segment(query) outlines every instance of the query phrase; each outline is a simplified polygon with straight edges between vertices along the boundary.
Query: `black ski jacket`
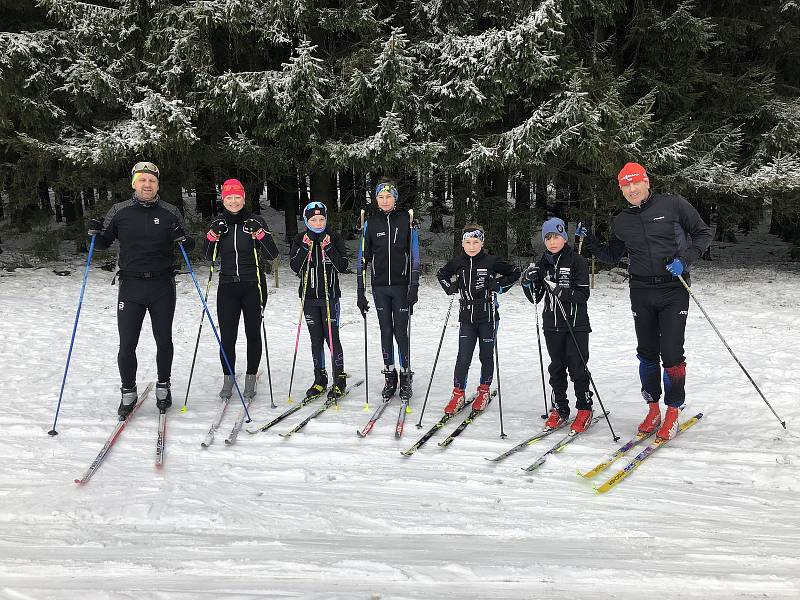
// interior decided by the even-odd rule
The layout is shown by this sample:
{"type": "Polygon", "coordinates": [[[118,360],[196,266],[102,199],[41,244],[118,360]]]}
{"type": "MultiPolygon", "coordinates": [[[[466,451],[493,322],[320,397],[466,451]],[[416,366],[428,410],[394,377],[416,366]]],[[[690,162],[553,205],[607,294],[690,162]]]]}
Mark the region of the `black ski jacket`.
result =
{"type": "MultiPolygon", "coordinates": [[[[211,224],[223,218],[228,227],[228,232],[222,236],[217,244],[217,258],[220,262],[220,269],[221,281],[243,281],[252,282],[257,281],[257,271],[253,248],[263,251],[268,260],[273,260],[278,256],[279,252],[265,219],[260,215],[255,215],[243,208],[239,213],[233,214],[225,210],[211,224]],[[267,234],[260,240],[256,240],[242,229],[243,223],[250,218],[256,219],[267,234]]],[[[207,240],[206,251],[206,258],[212,257],[214,243],[207,240]]]]}
{"type": "MultiPolygon", "coordinates": [[[[101,232],[96,236],[95,245],[98,250],[108,249],[115,240],[119,241],[119,261],[120,277],[161,277],[172,276],[174,272],[174,256],[177,245],[174,241],[174,231],[176,224],[185,231],[183,218],[176,207],[157,198],[154,202],[146,203],[139,201],[134,195],[131,199],[114,204],[105,216],[101,232]]],[[[187,236],[183,244],[186,251],[190,252],[194,247],[194,240],[187,236]]]]}
{"type": "Polygon", "coordinates": [[[706,250],[711,242],[710,228],[705,224],[696,209],[682,196],[664,194],[652,194],[638,207],[629,205],[613,219],[611,239],[606,246],[591,234],[586,237],[587,248],[601,261],[616,264],[626,253],[629,259],[630,286],[635,287],[661,286],[665,287],[682,286],[679,280],[666,271],[666,265],[677,257],[684,263],[686,273],[683,277],[688,281],[688,271],[706,250]]]}
{"type": "MultiPolygon", "coordinates": [[[[520,278],[520,269],[501,258],[487,253],[482,250],[472,258],[462,251],[460,255],[452,259],[437,272],[437,277],[441,286],[448,295],[460,293],[459,321],[474,324],[492,321],[492,312],[490,306],[491,298],[485,287],[488,279],[497,279],[501,287],[497,293],[504,293],[520,278]]],[[[499,313],[495,302],[495,319],[499,319],[499,313]]]]}
{"type": "Polygon", "coordinates": [[[360,242],[357,262],[358,288],[364,290],[365,282],[364,269],[368,262],[371,266],[371,287],[398,285],[419,285],[419,247],[417,231],[410,226],[410,213],[403,211],[394,210],[388,213],[380,211],[367,219],[364,225],[360,242]]]}
{"type": "Polygon", "coordinates": [[[543,280],[545,276],[560,287],[559,300],[573,330],[577,332],[591,332],[587,308],[587,303],[590,293],[588,261],[566,245],[561,251],[554,255],[547,250],[536,264],[542,277],[534,289],[527,280],[521,285],[528,300],[535,304],[545,297],[543,313],[543,331],[568,332],[568,328],[563,315],[554,299],[549,287],[543,280]]]}
{"type": "Polygon", "coordinates": [[[344,241],[338,233],[326,229],[319,235],[308,229],[299,233],[292,242],[290,253],[290,265],[292,269],[300,278],[298,293],[303,298],[303,289],[309,251],[302,239],[306,234],[313,242],[313,246],[310,261],[310,269],[307,287],[306,298],[313,300],[325,300],[324,289],[325,275],[322,268],[322,253],[321,242],[327,233],[330,237],[332,243],[327,248],[324,266],[327,277],[329,298],[334,301],[341,296],[338,274],[348,270],[348,259],[344,241]]]}

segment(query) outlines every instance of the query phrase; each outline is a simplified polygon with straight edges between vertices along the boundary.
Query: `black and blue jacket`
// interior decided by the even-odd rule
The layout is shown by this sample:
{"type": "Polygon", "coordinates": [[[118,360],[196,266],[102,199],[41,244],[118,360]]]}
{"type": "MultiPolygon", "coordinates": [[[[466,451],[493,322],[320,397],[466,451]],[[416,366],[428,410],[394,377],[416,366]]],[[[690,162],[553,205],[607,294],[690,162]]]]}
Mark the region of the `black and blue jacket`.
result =
{"type": "Polygon", "coordinates": [[[363,228],[357,256],[357,273],[358,289],[365,289],[365,269],[367,264],[371,265],[371,287],[400,285],[406,286],[419,285],[419,243],[417,231],[412,225],[409,212],[394,210],[388,213],[380,211],[367,219],[363,228]]]}

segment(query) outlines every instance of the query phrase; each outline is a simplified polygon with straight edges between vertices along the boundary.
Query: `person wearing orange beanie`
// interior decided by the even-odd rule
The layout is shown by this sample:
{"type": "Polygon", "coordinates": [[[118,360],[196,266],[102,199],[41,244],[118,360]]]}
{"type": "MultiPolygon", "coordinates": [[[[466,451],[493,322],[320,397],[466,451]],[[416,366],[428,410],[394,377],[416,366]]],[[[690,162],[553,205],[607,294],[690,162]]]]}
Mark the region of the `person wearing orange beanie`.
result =
{"type": "Polygon", "coordinates": [[[648,413],[638,429],[643,433],[656,432],[657,437],[668,441],[677,433],[679,412],[684,406],[686,366],[684,351],[685,327],[688,313],[689,295],[683,284],[689,285],[691,267],[704,253],[712,241],[710,230],[695,208],[682,196],[650,192],[650,176],[641,164],[629,162],[618,172],[617,181],[627,205],[613,220],[608,244],[601,243],[586,227],[580,227],[575,235],[584,237],[588,248],[599,260],[615,265],[625,255],[629,257],[630,295],[637,340],[637,353],[642,396],[648,404],[648,413]],[[662,378],[666,411],[662,420],[659,403],[662,393],[662,378]]]}

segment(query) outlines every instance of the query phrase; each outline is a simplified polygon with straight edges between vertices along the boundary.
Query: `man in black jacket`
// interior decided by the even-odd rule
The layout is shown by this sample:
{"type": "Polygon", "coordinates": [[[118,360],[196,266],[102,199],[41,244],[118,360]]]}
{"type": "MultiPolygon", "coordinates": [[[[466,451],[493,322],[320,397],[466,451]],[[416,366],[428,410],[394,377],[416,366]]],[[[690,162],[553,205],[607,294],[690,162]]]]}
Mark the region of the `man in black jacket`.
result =
{"type": "Polygon", "coordinates": [[[176,299],[174,272],[174,252],[176,243],[182,242],[187,252],[193,249],[194,241],[185,234],[183,218],[176,207],[161,200],[158,194],[160,173],[158,167],[150,162],[138,162],[131,171],[134,194],[131,199],[113,205],[102,222],[91,218],[88,223],[88,234],[96,236],[95,245],[100,251],[109,248],[115,240],[119,241],[119,285],[117,315],[120,344],[118,355],[122,397],[118,410],[120,419],[125,419],[134,408],[137,397],[136,379],[137,367],[136,350],[145,313],[149,312],[157,350],[156,358],[158,375],[156,402],[160,411],[165,412],[171,405],[170,377],[173,357],[172,328],[176,299]]]}
{"type": "Polygon", "coordinates": [[[614,218],[610,243],[602,244],[584,227],[576,233],[585,237],[589,249],[599,260],[615,264],[625,255],[629,256],[630,296],[637,338],[637,352],[642,393],[649,407],[648,413],[638,430],[647,433],[657,430],[657,437],[670,440],[677,431],[679,414],[685,399],[685,371],[684,341],[689,295],[679,277],[690,283],[689,270],[711,244],[710,229],[684,197],[666,194],[654,194],[650,192],[649,178],[645,169],[637,163],[627,163],[617,176],[620,188],[629,205],[614,218]],[[660,362],[663,362],[664,401],[667,409],[662,422],[659,404],[662,391],[660,362]]]}
{"type": "Polygon", "coordinates": [[[395,368],[394,340],[397,341],[400,371],[400,397],[406,401],[412,396],[412,375],[409,369],[410,342],[408,333],[410,313],[418,298],[419,278],[419,247],[417,233],[413,227],[408,212],[395,210],[399,191],[393,181],[380,182],[376,188],[376,201],[380,210],[364,223],[358,254],[357,266],[358,306],[364,316],[369,307],[365,292],[365,269],[370,265],[372,294],[379,322],[384,365],[385,385],[381,396],[387,399],[393,397],[398,385],[398,374],[395,368]]]}

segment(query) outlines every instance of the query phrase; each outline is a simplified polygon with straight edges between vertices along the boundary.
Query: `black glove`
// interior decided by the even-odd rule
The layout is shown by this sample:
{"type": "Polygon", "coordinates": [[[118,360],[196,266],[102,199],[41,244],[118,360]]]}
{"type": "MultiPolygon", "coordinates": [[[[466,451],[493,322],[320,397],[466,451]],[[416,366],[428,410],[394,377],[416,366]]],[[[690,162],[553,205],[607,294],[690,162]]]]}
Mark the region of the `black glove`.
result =
{"type": "Polygon", "coordinates": [[[536,264],[531,264],[523,271],[522,276],[523,281],[528,282],[532,286],[536,286],[541,280],[541,273],[539,268],[536,264]]]}
{"type": "Polygon", "coordinates": [[[545,278],[544,281],[547,286],[549,290],[556,299],[560,299],[563,291],[563,288],[548,278],[545,278]]]}
{"type": "Polygon", "coordinates": [[[211,223],[210,230],[216,237],[220,238],[224,235],[228,233],[228,224],[224,219],[220,218],[211,223]]]}
{"type": "Polygon", "coordinates": [[[418,285],[413,285],[413,284],[409,286],[407,294],[407,303],[409,307],[413,307],[418,301],[418,285]]]}
{"type": "Polygon", "coordinates": [[[89,236],[96,235],[100,234],[103,228],[103,222],[98,219],[87,219],[87,232],[89,236]]]}
{"type": "Polygon", "coordinates": [[[251,235],[263,229],[263,226],[261,222],[254,218],[250,218],[243,222],[242,228],[244,232],[251,235]]]}
{"type": "Polygon", "coordinates": [[[172,240],[177,243],[183,243],[186,239],[186,234],[182,226],[177,222],[172,229],[172,240]]]}
{"type": "Polygon", "coordinates": [[[367,299],[365,295],[365,291],[362,289],[358,289],[357,294],[357,305],[362,315],[365,316],[369,309],[369,304],[367,299]]]}
{"type": "Polygon", "coordinates": [[[496,292],[500,290],[501,286],[499,282],[494,278],[488,278],[485,282],[485,288],[487,292],[496,292]]]}

